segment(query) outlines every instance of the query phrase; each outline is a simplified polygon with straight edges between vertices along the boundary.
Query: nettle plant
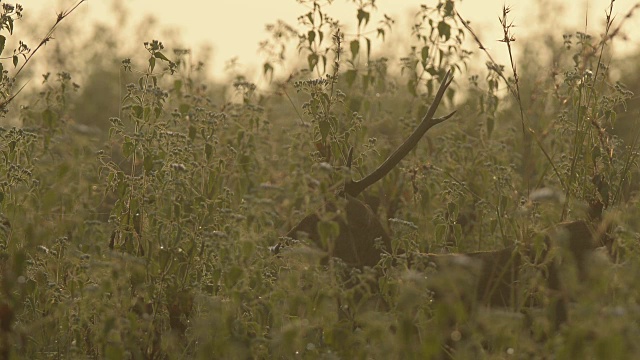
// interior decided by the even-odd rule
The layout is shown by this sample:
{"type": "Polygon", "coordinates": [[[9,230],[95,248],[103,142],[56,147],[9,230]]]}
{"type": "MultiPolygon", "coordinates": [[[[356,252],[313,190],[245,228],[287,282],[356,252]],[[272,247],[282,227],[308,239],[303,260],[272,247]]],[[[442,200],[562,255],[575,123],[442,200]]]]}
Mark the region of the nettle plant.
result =
{"type": "MultiPolygon", "coordinates": [[[[632,95],[620,82],[610,83],[606,47],[620,30],[611,29],[612,9],[608,10],[605,34],[599,43],[586,34],[577,33],[575,45],[571,35],[564,35],[564,45],[550,49],[555,63],[548,70],[529,65],[516,68],[512,32],[513,25],[508,18],[510,9],[505,7],[499,21],[505,33],[503,41],[512,55],[509,67],[497,64],[468,23],[458,14],[459,19],[488,58],[483,84],[479,75],[469,77],[472,90],[470,99],[477,102],[478,113],[473,115],[473,120],[462,121],[461,131],[455,131],[438,139],[435,147],[444,159],[441,166],[428,167],[418,179],[428,193],[440,193],[445,207],[436,214],[436,243],[456,247],[461,244],[481,247],[484,238],[506,245],[514,241],[528,242],[532,232],[565,220],[584,219],[598,223],[607,214],[606,209],[611,209],[607,224],[617,215],[613,203],[628,191],[636,157],[637,139],[626,145],[609,131],[615,126],[616,112],[625,110],[625,103],[632,95]],[[438,179],[433,185],[433,175],[438,179]],[[453,150],[450,144],[458,144],[453,150]]],[[[535,51],[524,47],[532,56],[535,51]]]]}
{"type": "MultiPolygon", "coordinates": [[[[0,30],[5,30],[11,35],[13,34],[14,26],[14,22],[22,18],[22,14],[23,8],[21,4],[12,5],[4,3],[0,12],[0,30]]],[[[9,110],[6,108],[8,104],[13,98],[10,94],[15,82],[15,76],[9,76],[9,70],[4,68],[4,64],[0,63],[0,72],[2,77],[0,81],[0,93],[3,98],[3,101],[0,107],[4,115],[9,110]]],[[[18,65],[21,55],[25,60],[30,51],[29,47],[21,41],[19,41],[18,47],[13,50],[13,54],[9,56],[5,56],[1,59],[10,59],[14,68],[18,65]]],[[[4,51],[7,39],[6,35],[0,35],[0,57],[4,51]]]]}
{"type": "MultiPolygon", "coordinates": [[[[38,191],[40,180],[33,173],[35,166],[43,164],[43,157],[49,156],[54,135],[60,135],[65,125],[63,118],[69,110],[69,99],[72,93],[78,89],[78,85],[71,81],[71,76],[65,72],[59,72],[53,85],[49,80],[49,72],[43,76],[44,88],[32,103],[22,106],[20,117],[22,128],[2,129],[2,152],[4,156],[3,165],[0,169],[2,175],[0,197],[3,204],[3,212],[28,212],[21,209],[34,199],[37,204],[39,198],[33,197],[38,191]]],[[[3,99],[0,103],[0,112],[3,117],[8,113],[10,104],[26,84],[16,92],[12,91],[17,77],[29,62],[35,53],[45,44],[52,39],[52,35],[58,24],[73,12],[85,0],[81,0],[69,10],[58,14],[56,21],[47,34],[33,51],[23,41],[19,41],[11,56],[4,55],[8,37],[0,33],[0,60],[9,60],[14,69],[19,65],[21,57],[25,61],[12,75],[6,62],[0,62],[0,95],[3,99]]],[[[19,3],[14,5],[3,3],[0,10],[0,31],[7,31],[9,36],[13,35],[14,27],[17,20],[21,19],[24,9],[19,3]]]]}
{"type": "MultiPolygon", "coordinates": [[[[49,42],[53,39],[53,35],[58,25],[70,15],[81,5],[88,0],[78,0],[75,4],[68,9],[57,13],[55,22],[49,29],[46,34],[32,51],[26,43],[21,40],[18,41],[18,45],[13,51],[12,55],[8,56],[3,54],[7,40],[6,36],[0,34],[0,59],[10,59],[13,67],[17,69],[13,74],[9,74],[9,70],[4,65],[0,63],[0,95],[4,99],[0,104],[0,111],[6,116],[8,106],[13,100],[24,88],[26,84],[12,94],[12,90],[15,84],[16,79],[30,62],[35,54],[49,42]],[[24,61],[19,68],[17,68],[21,57],[24,61]]],[[[11,35],[13,35],[15,21],[21,19],[24,8],[19,4],[12,5],[5,2],[0,10],[0,30],[6,30],[11,35]]]]}
{"type": "MultiPolygon", "coordinates": [[[[259,215],[247,210],[254,199],[247,195],[260,187],[262,159],[256,148],[264,145],[269,126],[259,105],[253,103],[250,84],[237,79],[233,86],[243,97],[243,103],[225,103],[218,110],[204,84],[196,80],[200,67],[190,64],[187,51],[175,51],[176,61],[169,60],[160,41],[144,43],[149,55],[147,68],[139,73],[138,81],[126,86],[127,92],[122,101],[122,116],[111,120],[110,138],[116,146],[112,151],[117,157],[104,152],[99,156],[106,185],[105,190],[115,198],[110,220],[114,228],[109,244],[109,249],[137,257],[144,260],[144,275],[133,283],[133,291],[143,305],[147,303],[152,314],[168,314],[169,327],[183,334],[192,313],[195,293],[202,291],[211,294],[232,292],[243,271],[237,257],[250,258],[255,250],[255,244],[244,241],[231,241],[242,235],[247,215],[255,220],[259,215]]],[[[136,71],[132,61],[127,59],[122,62],[124,71],[136,71]]],[[[153,323],[159,333],[163,327],[161,316],[153,323]]]]}
{"type": "MultiPolygon", "coordinates": [[[[611,39],[610,35],[612,22],[611,11],[608,12],[604,38],[596,43],[591,35],[578,32],[575,36],[575,45],[571,35],[564,35],[565,47],[573,62],[573,67],[563,72],[563,82],[559,87],[556,95],[563,105],[555,123],[563,135],[571,138],[570,147],[562,150],[557,166],[560,180],[567,198],[586,202],[591,210],[589,216],[599,216],[599,213],[620,203],[630,185],[632,168],[637,162],[638,133],[631,144],[626,144],[608,131],[616,126],[617,112],[626,110],[626,102],[634,95],[620,82],[611,83],[605,50],[611,39]]],[[[569,209],[567,204],[563,210],[563,217],[567,217],[569,209]]]]}
{"type": "MultiPolygon", "coordinates": [[[[632,95],[621,84],[607,86],[602,56],[606,42],[612,40],[608,35],[611,19],[609,10],[607,32],[598,47],[586,46],[581,39],[582,50],[574,56],[575,69],[565,73],[565,85],[550,85],[567,93],[559,104],[554,103],[562,126],[544,119],[555,118],[528,108],[521,94],[521,81],[512,56],[511,64],[512,76],[508,76],[504,66],[498,64],[491,58],[487,65],[487,87],[480,99],[480,112],[485,121],[439,139],[435,148],[447,160],[442,167],[423,166],[413,171],[415,192],[427,189],[424,198],[433,205],[430,194],[437,193],[445,205],[435,216],[435,248],[450,247],[455,250],[462,246],[475,248],[535,243],[538,252],[544,246],[536,232],[542,228],[567,219],[585,219],[601,234],[607,230],[609,219],[600,225],[604,210],[611,205],[611,199],[619,197],[635,162],[637,141],[628,149],[620,149],[621,162],[614,159],[614,138],[608,135],[606,128],[615,117],[615,109],[632,95]],[[603,68],[599,78],[589,71],[580,70],[586,55],[597,62],[589,65],[603,68]],[[496,122],[498,114],[514,112],[519,122],[496,122]],[[501,85],[506,88],[515,101],[510,105],[498,96],[501,85]],[[615,177],[616,190],[611,190],[611,182],[602,173],[615,177]],[[594,90],[594,78],[600,79],[600,92],[594,90]],[[571,134],[568,142],[558,141],[557,137],[571,134]],[[574,122],[566,121],[565,111],[572,113],[574,122]],[[461,208],[465,201],[470,208],[464,214],[461,208]],[[420,171],[420,183],[414,181],[420,171]],[[550,206],[540,204],[545,201],[551,202],[550,206]],[[618,169],[611,169],[617,163],[618,169]],[[522,145],[515,143],[521,139],[522,145]]],[[[331,172],[328,161],[344,164],[351,148],[345,139],[356,138],[337,131],[341,117],[333,115],[331,99],[335,98],[339,104],[348,104],[355,91],[344,94],[335,90],[338,63],[332,74],[320,79],[298,82],[298,88],[310,94],[311,99],[303,108],[312,119],[317,152],[312,153],[323,169],[331,172]]],[[[330,220],[334,214],[321,214],[317,232],[324,244],[328,238],[337,236],[330,220]]],[[[516,39],[511,33],[512,24],[507,19],[508,10],[506,6],[500,19],[505,35],[504,42],[512,54],[511,43],[516,39]]],[[[404,60],[411,70],[420,64],[415,55],[404,60]]],[[[341,37],[338,31],[334,41],[334,52],[340,55],[341,37]]],[[[331,179],[341,187],[343,173],[331,179]]],[[[454,18],[454,10],[445,6],[443,12],[454,18]]],[[[465,21],[457,16],[461,23],[478,39],[465,21]]],[[[471,77],[471,83],[478,87],[478,77],[471,77]]],[[[422,64],[426,73],[434,70],[422,64]]],[[[425,219],[424,212],[414,217],[425,219]]],[[[359,46],[350,46],[352,54],[359,46]]],[[[359,128],[364,128],[365,121],[360,121],[359,128]]],[[[424,41],[431,38],[418,37],[424,41]]]]}
{"type": "MultiPolygon", "coordinates": [[[[488,61],[486,75],[471,77],[473,92],[457,106],[459,114],[407,151],[405,161],[383,178],[366,176],[414,129],[430,103],[440,104],[439,114],[452,106],[456,83],[449,83],[449,70],[460,80],[470,55],[461,43],[473,31],[456,11],[454,1],[444,0],[419,8],[403,58],[395,60],[382,51],[395,22],[386,16],[374,27],[375,1],[355,1],[355,30],[351,34],[329,15],[330,4],[307,0],[311,10],[300,17],[298,29],[281,22],[268,28],[274,39],[261,45],[269,60],[261,67],[265,77],[276,80],[273,97],[239,74],[221,91],[208,85],[187,49],[168,53],[160,41],[145,42],[145,61],[123,60],[121,78],[135,79],[123,88],[120,113],[110,119],[109,144],[95,155],[95,140],[78,131],[69,115],[77,88],[69,74],[45,75],[42,90],[21,111],[22,129],[0,129],[0,205],[0,256],[2,291],[0,302],[0,357],[36,358],[55,353],[65,357],[127,358],[210,357],[225,358],[321,357],[326,356],[386,358],[410,353],[420,357],[476,357],[515,349],[516,354],[566,353],[568,357],[583,357],[584,333],[608,356],[623,344],[632,351],[638,333],[626,316],[619,320],[637,294],[636,266],[630,257],[624,266],[612,267],[591,254],[592,247],[600,246],[613,214],[628,201],[637,159],[637,138],[629,147],[609,132],[630,94],[621,83],[610,83],[606,45],[617,31],[608,29],[601,43],[586,35],[566,36],[558,67],[541,84],[545,107],[524,96],[531,72],[488,61]],[[281,81],[278,76],[287,59],[289,42],[293,40],[306,68],[281,81]],[[275,257],[267,247],[281,251],[279,235],[307,232],[275,257]],[[362,248],[371,256],[347,256],[364,229],[371,231],[362,248]],[[556,240],[564,238],[574,255],[558,266],[556,240]],[[365,188],[360,178],[380,179],[379,188],[352,200],[365,188]],[[581,289],[564,264],[577,263],[576,277],[590,279],[581,289]],[[549,232],[537,231],[564,220],[576,220],[549,232]],[[610,305],[612,328],[599,326],[610,305]],[[489,305],[523,312],[492,311],[476,305],[489,305]],[[442,81],[440,95],[432,102],[436,84],[442,81]],[[575,299],[565,295],[578,288],[575,299]],[[552,317],[538,314],[536,305],[552,317]],[[437,252],[466,252],[462,256],[437,252]],[[605,226],[594,228],[601,217],[605,226]]],[[[513,41],[505,7],[501,19],[508,47],[513,41]]],[[[5,8],[4,25],[17,18],[17,9],[5,8]]],[[[624,250],[637,250],[637,239],[628,235],[624,250]]],[[[5,100],[11,98],[8,76],[5,100]]]]}

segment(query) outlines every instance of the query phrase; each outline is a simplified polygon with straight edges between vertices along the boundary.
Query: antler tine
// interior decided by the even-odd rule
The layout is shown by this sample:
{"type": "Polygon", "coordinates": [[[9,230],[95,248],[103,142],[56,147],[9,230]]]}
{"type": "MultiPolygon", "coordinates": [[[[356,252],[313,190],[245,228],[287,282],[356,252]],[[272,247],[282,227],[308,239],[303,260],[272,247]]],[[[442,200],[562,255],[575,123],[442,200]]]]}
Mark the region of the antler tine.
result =
{"type": "Polygon", "coordinates": [[[455,111],[443,117],[437,118],[433,117],[446,90],[453,80],[450,69],[444,77],[433,101],[418,127],[414,131],[393,153],[376,169],[370,174],[358,181],[346,182],[344,189],[344,193],[355,197],[367,188],[382,178],[388,173],[412,150],[427,131],[432,127],[446,120],[455,114],[455,111]]]}

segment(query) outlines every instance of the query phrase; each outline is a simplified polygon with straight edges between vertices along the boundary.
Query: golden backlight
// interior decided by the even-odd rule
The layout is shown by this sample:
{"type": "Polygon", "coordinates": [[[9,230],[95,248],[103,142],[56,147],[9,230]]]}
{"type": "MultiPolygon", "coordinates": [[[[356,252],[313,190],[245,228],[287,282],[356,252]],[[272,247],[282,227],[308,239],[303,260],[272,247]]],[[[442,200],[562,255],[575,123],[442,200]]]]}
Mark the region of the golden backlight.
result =
{"type": "MultiPolygon", "coordinates": [[[[223,76],[224,65],[230,59],[236,57],[248,73],[261,63],[258,52],[258,42],[266,38],[265,24],[281,19],[295,26],[297,17],[307,12],[310,7],[295,0],[184,0],[179,1],[159,0],[90,0],[82,5],[68,21],[73,22],[81,21],[88,24],[95,22],[114,23],[113,8],[125,9],[128,16],[128,25],[121,31],[133,31],[139,22],[150,15],[157,20],[159,27],[178,35],[183,41],[181,45],[196,50],[205,47],[213,48],[212,58],[209,62],[211,75],[218,78],[223,76]]],[[[498,18],[501,14],[503,5],[511,7],[511,18],[517,27],[513,29],[517,40],[536,41],[535,36],[549,30],[560,38],[562,34],[585,30],[594,35],[601,34],[606,10],[611,0],[562,1],[556,0],[520,0],[516,1],[492,0],[466,0],[457,2],[457,9],[472,25],[498,62],[506,62],[504,46],[497,41],[502,35],[498,18]]],[[[435,5],[437,1],[397,0],[378,0],[376,17],[371,20],[372,30],[383,13],[387,14],[396,20],[393,36],[394,42],[406,38],[413,16],[420,4],[435,5]]],[[[65,0],[54,2],[47,0],[31,0],[22,3],[26,8],[25,16],[41,19],[47,23],[53,22],[55,12],[70,8],[78,0],[65,0]]],[[[325,10],[348,26],[354,24],[356,8],[353,1],[334,0],[331,5],[323,5],[325,10]]],[[[614,11],[618,23],[635,4],[631,1],[616,1],[614,11]]],[[[616,50],[625,53],[633,49],[638,42],[632,40],[625,42],[615,42],[616,50]]],[[[637,27],[638,19],[631,18],[624,27],[628,32],[637,27]]],[[[166,46],[173,47],[165,37],[166,33],[162,31],[154,37],[164,41],[166,46]]],[[[474,45],[470,43],[468,47],[474,49],[474,45]]]]}

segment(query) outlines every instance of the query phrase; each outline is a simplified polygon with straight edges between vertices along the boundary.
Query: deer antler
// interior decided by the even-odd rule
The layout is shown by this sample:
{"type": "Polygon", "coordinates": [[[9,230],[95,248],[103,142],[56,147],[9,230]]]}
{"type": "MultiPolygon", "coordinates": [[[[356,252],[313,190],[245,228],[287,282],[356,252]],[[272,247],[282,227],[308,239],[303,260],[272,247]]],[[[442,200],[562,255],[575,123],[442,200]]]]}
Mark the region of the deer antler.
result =
{"type": "Polygon", "coordinates": [[[367,188],[382,178],[388,173],[414,148],[425,133],[432,127],[446,120],[454,115],[455,111],[443,117],[437,118],[433,117],[446,90],[453,80],[450,69],[444,77],[433,101],[418,127],[382,164],[370,174],[358,181],[350,181],[345,184],[343,193],[355,197],[367,188]]]}

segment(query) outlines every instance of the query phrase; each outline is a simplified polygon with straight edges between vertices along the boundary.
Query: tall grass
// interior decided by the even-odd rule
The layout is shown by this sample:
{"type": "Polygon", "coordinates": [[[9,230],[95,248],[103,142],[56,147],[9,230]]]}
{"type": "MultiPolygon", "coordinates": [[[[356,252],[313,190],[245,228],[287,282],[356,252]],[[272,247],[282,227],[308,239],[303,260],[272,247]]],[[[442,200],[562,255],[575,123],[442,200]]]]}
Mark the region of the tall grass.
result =
{"type": "Polygon", "coordinates": [[[435,358],[557,357],[557,358],[634,358],[638,355],[638,132],[624,139],[613,134],[625,111],[637,125],[637,109],[624,107],[636,85],[614,80],[614,56],[607,46],[619,39],[612,0],[602,37],[596,38],[585,33],[554,35],[558,42],[547,49],[557,61],[537,69],[517,64],[532,45],[515,43],[507,6],[502,11],[500,25],[511,57],[507,68],[497,63],[487,53],[475,55],[463,47],[469,35],[485,50],[477,33],[455,9],[456,1],[445,0],[418,9],[411,39],[400,59],[376,49],[384,49],[394,19],[384,15],[376,26],[370,20],[377,13],[373,0],[355,3],[356,34],[347,33],[330,17],[331,6],[310,0],[298,26],[280,23],[268,28],[274,36],[263,47],[268,55],[262,74],[273,80],[273,89],[262,90],[241,74],[224,88],[208,81],[187,50],[170,51],[157,39],[145,43],[139,55],[122,61],[122,79],[134,79],[123,86],[119,113],[95,120],[110,123],[103,144],[70,116],[84,89],[73,82],[73,74],[51,69],[43,84],[29,84],[42,90],[17,110],[23,127],[0,129],[0,358],[435,358]],[[442,113],[457,109],[457,116],[435,128],[395,171],[366,193],[393,239],[393,252],[385,254],[375,269],[351,268],[336,258],[326,265],[323,250],[306,241],[296,241],[277,257],[268,250],[304,215],[315,212],[329,225],[336,213],[320,206],[350,177],[356,179],[377,167],[411,130],[415,128],[439,80],[451,68],[456,73],[455,91],[444,101],[442,113]],[[487,310],[473,305],[474,280],[479,269],[464,261],[445,271],[431,262],[413,266],[404,254],[467,252],[499,249],[512,245],[544,246],[545,233],[551,237],[550,256],[546,263],[525,263],[519,291],[536,299],[535,306],[487,310]],[[566,220],[585,220],[614,239],[611,247],[590,255],[587,278],[581,278],[563,236],[549,229],[566,220]],[[556,331],[546,315],[558,295],[543,287],[550,260],[560,265],[563,295],[571,301],[569,321],[556,331]],[[305,62],[297,70],[287,70],[281,47],[296,46],[305,62]],[[465,64],[477,56],[488,56],[487,69],[477,75],[465,72],[465,64]],[[389,71],[389,63],[399,64],[403,73],[399,77],[389,71]],[[351,170],[345,165],[353,147],[351,170]]]}

